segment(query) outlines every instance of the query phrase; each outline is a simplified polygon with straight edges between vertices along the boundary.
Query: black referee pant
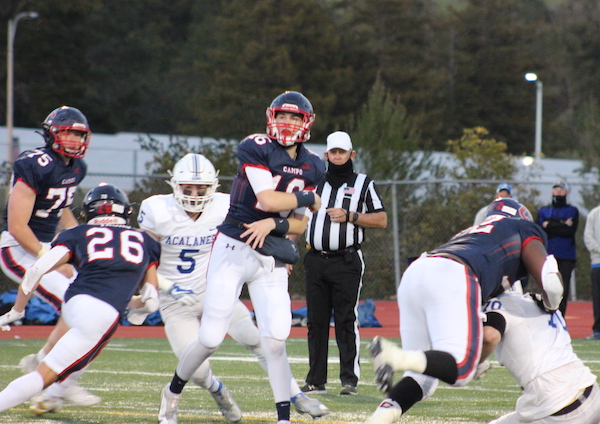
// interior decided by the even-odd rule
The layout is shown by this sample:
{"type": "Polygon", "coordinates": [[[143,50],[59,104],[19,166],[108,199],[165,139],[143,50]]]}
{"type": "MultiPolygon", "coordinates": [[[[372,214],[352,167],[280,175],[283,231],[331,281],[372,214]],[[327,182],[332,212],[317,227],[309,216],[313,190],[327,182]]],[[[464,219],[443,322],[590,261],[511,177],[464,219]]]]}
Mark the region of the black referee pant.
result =
{"type": "Polygon", "coordinates": [[[357,314],[364,267],[363,255],[360,249],[352,248],[348,251],[330,255],[326,255],[312,249],[308,251],[304,258],[307,313],[309,360],[310,367],[305,383],[312,385],[324,385],[327,381],[328,346],[331,314],[333,308],[336,340],[340,357],[340,378],[342,385],[357,386],[360,374],[359,363],[359,345],[360,341],[357,314]]]}

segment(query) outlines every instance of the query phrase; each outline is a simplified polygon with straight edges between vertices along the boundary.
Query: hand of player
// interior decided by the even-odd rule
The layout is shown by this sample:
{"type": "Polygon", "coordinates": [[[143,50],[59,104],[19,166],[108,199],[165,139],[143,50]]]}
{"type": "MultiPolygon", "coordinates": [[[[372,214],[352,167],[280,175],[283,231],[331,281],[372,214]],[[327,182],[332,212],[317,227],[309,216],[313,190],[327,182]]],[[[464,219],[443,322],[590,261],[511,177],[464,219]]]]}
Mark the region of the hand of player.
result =
{"type": "Polygon", "coordinates": [[[492,367],[492,366],[491,362],[487,359],[482,362],[478,364],[476,370],[474,378],[474,380],[481,380],[485,375],[492,367]]]}
{"type": "Polygon", "coordinates": [[[314,191],[315,201],[312,205],[308,207],[311,212],[315,213],[320,209],[322,204],[321,197],[315,192],[314,191]]]}
{"type": "Polygon", "coordinates": [[[13,307],[11,310],[5,314],[1,316],[0,317],[0,326],[5,326],[14,322],[15,321],[20,320],[25,315],[24,311],[20,312],[16,311],[13,307]]]}
{"type": "Polygon", "coordinates": [[[243,225],[248,229],[243,233],[241,235],[242,240],[247,237],[245,244],[250,246],[254,249],[263,247],[264,241],[267,235],[269,235],[275,227],[275,221],[271,218],[267,218],[248,224],[243,225]]]}
{"type": "Polygon", "coordinates": [[[171,286],[168,292],[171,296],[181,304],[187,306],[191,306],[199,302],[197,295],[192,290],[183,288],[176,283],[171,286]]]}

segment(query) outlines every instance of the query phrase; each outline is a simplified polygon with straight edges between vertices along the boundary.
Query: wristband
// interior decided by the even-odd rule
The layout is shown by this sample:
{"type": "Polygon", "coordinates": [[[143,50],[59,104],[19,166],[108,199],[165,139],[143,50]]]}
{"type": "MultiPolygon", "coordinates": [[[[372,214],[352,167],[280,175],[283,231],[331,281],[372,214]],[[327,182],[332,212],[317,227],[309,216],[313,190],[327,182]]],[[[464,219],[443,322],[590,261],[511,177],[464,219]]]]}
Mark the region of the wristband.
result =
{"type": "Polygon", "coordinates": [[[289,228],[290,225],[288,220],[283,218],[273,218],[275,222],[275,228],[270,232],[274,235],[280,236],[284,236],[288,232],[289,228]]]}
{"type": "Polygon", "coordinates": [[[313,205],[315,201],[315,196],[314,192],[310,191],[299,191],[293,193],[296,197],[297,198],[298,206],[296,207],[304,207],[313,205]]]}

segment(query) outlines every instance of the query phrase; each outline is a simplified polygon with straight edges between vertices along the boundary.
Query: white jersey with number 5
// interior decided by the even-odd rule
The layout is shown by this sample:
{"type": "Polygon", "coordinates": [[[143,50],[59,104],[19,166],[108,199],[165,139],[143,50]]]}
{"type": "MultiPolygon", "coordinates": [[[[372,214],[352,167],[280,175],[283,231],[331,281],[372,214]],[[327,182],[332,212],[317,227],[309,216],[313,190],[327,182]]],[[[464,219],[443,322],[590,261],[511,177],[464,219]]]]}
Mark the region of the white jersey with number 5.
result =
{"type": "Polygon", "coordinates": [[[207,266],[213,242],[217,232],[217,226],[222,223],[229,209],[229,194],[215,193],[211,204],[203,212],[196,221],[192,220],[182,207],[178,205],[172,194],[152,196],[142,202],[138,219],[139,227],[158,236],[161,246],[161,260],[158,272],[171,281],[178,284],[183,289],[189,289],[196,293],[201,293],[205,291],[207,266]]]}
{"type": "Polygon", "coordinates": [[[523,393],[517,402],[516,410],[522,422],[527,422],[547,417],[573,401],[581,391],[594,383],[597,378],[578,357],[573,350],[565,321],[559,310],[552,314],[544,313],[530,296],[513,293],[492,298],[484,306],[484,313],[498,312],[505,318],[506,326],[502,339],[495,351],[499,363],[505,367],[523,389],[523,393]]]}

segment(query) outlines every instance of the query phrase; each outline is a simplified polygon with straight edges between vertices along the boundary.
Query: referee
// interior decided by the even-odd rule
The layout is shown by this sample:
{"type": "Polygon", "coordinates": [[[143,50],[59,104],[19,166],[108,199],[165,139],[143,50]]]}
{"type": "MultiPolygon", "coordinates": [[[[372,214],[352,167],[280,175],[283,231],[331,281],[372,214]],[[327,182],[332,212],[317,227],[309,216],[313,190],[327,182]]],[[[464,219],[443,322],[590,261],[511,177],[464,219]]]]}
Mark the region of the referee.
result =
{"type": "Polygon", "coordinates": [[[333,308],[336,340],[340,354],[340,378],[342,386],[341,395],[357,394],[357,386],[360,375],[359,360],[359,348],[360,340],[357,315],[360,294],[365,266],[361,249],[365,228],[385,228],[387,224],[387,214],[374,182],[367,175],[354,172],[352,160],[356,157],[349,134],[339,131],[328,135],[326,156],[328,168],[325,180],[319,184],[316,190],[322,199],[322,208],[317,212],[310,215],[306,235],[309,250],[304,258],[307,311],[309,360],[310,368],[302,391],[309,393],[326,393],[328,348],[331,313],[333,308]]]}

